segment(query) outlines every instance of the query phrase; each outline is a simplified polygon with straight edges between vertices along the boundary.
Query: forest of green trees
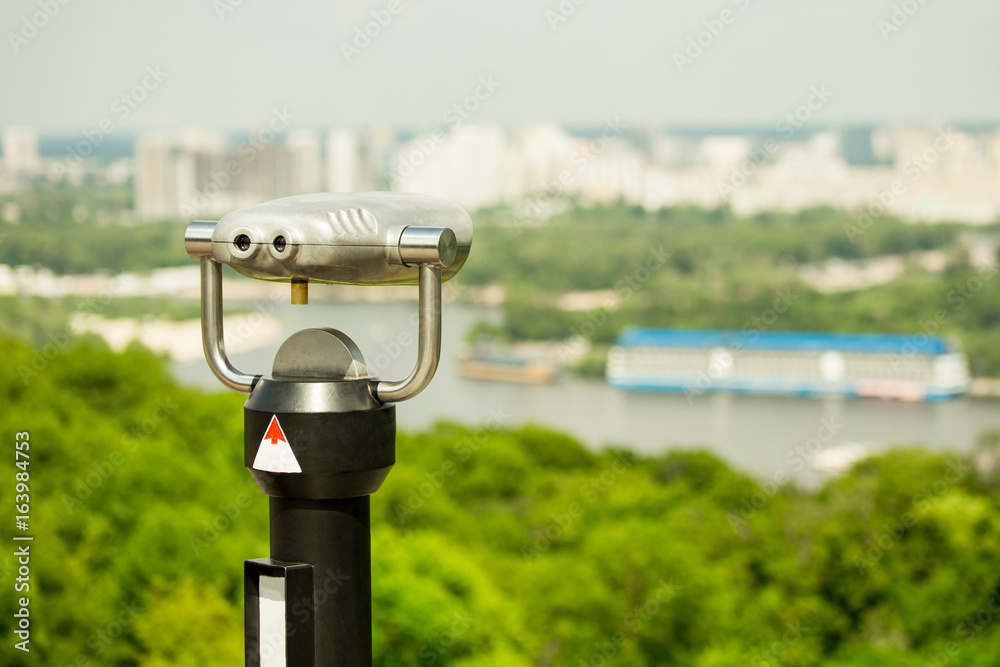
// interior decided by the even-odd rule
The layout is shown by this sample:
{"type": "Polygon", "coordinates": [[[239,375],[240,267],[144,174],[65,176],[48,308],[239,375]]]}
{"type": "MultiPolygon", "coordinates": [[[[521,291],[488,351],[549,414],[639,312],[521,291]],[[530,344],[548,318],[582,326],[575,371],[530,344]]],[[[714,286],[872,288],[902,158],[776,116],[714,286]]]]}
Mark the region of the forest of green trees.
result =
{"type": "Polygon", "coordinates": [[[18,223],[0,222],[0,264],[42,266],[58,274],[74,274],[100,272],[112,274],[124,271],[145,271],[153,268],[184,265],[190,261],[181,242],[184,226],[176,220],[130,226],[122,224],[119,219],[131,204],[131,189],[126,187],[70,187],[64,185],[0,196],[0,203],[9,202],[17,207],[20,217],[18,223]]]}
{"type": "MultiPolygon", "coordinates": [[[[508,427],[492,421],[479,428],[447,423],[398,437],[398,463],[373,501],[373,595],[375,663],[381,666],[698,666],[994,666],[1000,663],[1000,573],[1000,436],[987,434],[972,454],[931,453],[910,446],[864,462],[816,491],[803,491],[788,481],[758,482],[701,451],[676,451],[654,458],[637,457],[621,442],[593,454],[571,438],[534,426],[508,427]]],[[[0,379],[0,429],[7,449],[0,467],[0,504],[9,509],[6,541],[14,531],[15,433],[30,433],[30,582],[31,654],[14,649],[17,564],[9,547],[0,559],[0,665],[234,667],[242,664],[242,561],[267,555],[267,504],[242,465],[242,397],[181,388],[160,360],[138,347],[117,354],[87,338],[39,348],[4,339],[0,379]]]]}

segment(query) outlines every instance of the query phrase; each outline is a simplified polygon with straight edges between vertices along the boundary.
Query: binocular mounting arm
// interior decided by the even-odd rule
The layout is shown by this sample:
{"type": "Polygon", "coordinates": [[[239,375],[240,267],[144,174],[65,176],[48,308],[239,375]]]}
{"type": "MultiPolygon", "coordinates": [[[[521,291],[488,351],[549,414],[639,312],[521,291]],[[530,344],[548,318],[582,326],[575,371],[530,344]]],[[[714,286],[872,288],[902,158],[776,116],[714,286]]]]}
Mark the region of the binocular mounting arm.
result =
{"type": "MultiPolygon", "coordinates": [[[[454,234],[448,229],[426,228],[406,229],[400,241],[400,256],[405,265],[417,267],[419,296],[418,345],[416,366],[408,377],[400,381],[370,380],[370,390],[373,396],[382,403],[397,402],[413,398],[427,387],[436,372],[440,358],[442,326],[442,269],[454,261],[454,234]]],[[[222,384],[235,391],[250,394],[261,375],[241,372],[230,362],[225,349],[223,320],[222,265],[211,256],[210,234],[216,223],[197,221],[189,226],[185,239],[189,254],[199,258],[201,265],[201,313],[203,348],[209,367],[222,384]]]]}
{"type": "Polygon", "coordinates": [[[223,322],[222,291],[222,265],[211,258],[202,256],[200,260],[201,278],[201,316],[203,347],[206,359],[211,370],[224,386],[249,395],[260,376],[245,373],[235,368],[228,358],[225,350],[223,322]]]}
{"type": "Polygon", "coordinates": [[[416,366],[406,379],[396,382],[376,380],[371,383],[371,390],[375,398],[383,403],[404,401],[415,396],[428,386],[436,371],[440,360],[442,326],[441,267],[429,264],[419,264],[419,300],[418,349],[416,366]]]}

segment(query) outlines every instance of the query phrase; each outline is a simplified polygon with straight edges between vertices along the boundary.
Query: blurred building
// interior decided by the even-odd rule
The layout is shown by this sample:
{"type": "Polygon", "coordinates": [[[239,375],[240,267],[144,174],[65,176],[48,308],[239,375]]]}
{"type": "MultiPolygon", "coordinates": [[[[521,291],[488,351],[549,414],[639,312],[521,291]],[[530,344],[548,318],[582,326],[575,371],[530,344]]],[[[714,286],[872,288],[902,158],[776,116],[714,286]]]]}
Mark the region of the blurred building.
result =
{"type": "Polygon", "coordinates": [[[572,159],[575,143],[574,138],[564,129],[553,123],[527,125],[516,131],[512,138],[512,149],[521,159],[521,172],[514,194],[542,192],[558,181],[562,170],[566,169],[572,159]]]}
{"type": "Polygon", "coordinates": [[[289,132],[283,145],[289,161],[289,177],[288,188],[293,195],[314,193],[323,191],[323,168],[320,135],[318,131],[313,129],[297,129],[289,132]]]}
{"type": "Polygon", "coordinates": [[[136,142],[134,154],[134,198],[137,217],[144,220],[175,218],[179,214],[177,188],[176,147],[170,137],[161,133],[149,133],[141,136],[136,142]]]}
{"type": "Polygon", "coordinates": [[[523,171],[523,165],[508,145],[507,136],[498,124],[464,124],[456,127],[445,136],[440,132],[417,138],[402,145],[396,153],[392,177],[393,189],[442,197],[472,209],[494,205],[520,194],[518,185],[523,171]]]}
{"type": "Polygon", "coordinates": [[[874,151],[873,133],[874,129],[870,127],[858,126],[852,126],[841,130],[841,151],[845,162],[851,166],[873,166],[879,163],[874,151]]]}
{"type": "Polygon", "coordinates": [[[326,189],[330,192],[357,192],[367,189],[362,183],[362,159],[360,141],[358,134],[351,130],[339,128],[330,131],[327,136],[326,145],[326,189]]]}
{"type": "Polygon", "coordinates": [[[612,204],[620,200],[635,204],[643,201],[647,160],[640,150],[629,144],[623,139],[610,140],[603,144],[584,140],[578,142],[575,148],[571,171],[574,181],[572,189],[581,201],[586,204],[612,204]]]}
{"type": "Polygon", "coordinates": [[[291,130],[281,143],[264,141],[261,134],[251,135],[248,140],[235,143],[216,131],[200,128],[187,128],[175,133],[152,132],[141,135],[135,145],[135,205],[137,217],[142,220],[189,218],[201,216],[220,216],[238,208],[280,197],[322,191],[323,168],[320,134],[314,130],[291,130]]]}
{"type": "Polygon", "coordinates": [[[390,154],[396,142],[395,132],[387,128],[376,128],[363,134],[351,129],[343,128],[334,128],[328,133],[326,141],[326,164],[325,183],[327,192],[360,192],[376,190],[387,189],[390,154]]]}
{"type": "Polygon", "coordinates": [[[33,173],[38,170],[39,164],[38,138],[34,128],[23,126],[6,126],[2,134],[2,148],[3,166],[7,171],[19,173],[33,173]]]}

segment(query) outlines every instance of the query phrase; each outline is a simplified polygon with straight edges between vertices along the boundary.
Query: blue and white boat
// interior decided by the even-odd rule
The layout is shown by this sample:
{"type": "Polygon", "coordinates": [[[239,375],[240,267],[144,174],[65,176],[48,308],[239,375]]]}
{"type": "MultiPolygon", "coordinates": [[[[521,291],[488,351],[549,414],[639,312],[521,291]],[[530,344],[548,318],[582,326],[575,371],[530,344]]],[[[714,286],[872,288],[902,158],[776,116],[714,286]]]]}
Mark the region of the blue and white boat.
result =
{"type": "Polygon", "coordinates": [[[660,329],[638,328],[622,332],[609,354],[605,377],[611,386],[625,390],[679,392],[694,396],[715,391],[757,394],[836,395],[916,401],[946,399],[967,394],[970,382],[967,358],[958,345],[946,338],[919,333],[914,335],[716,330],[660,329]]]}

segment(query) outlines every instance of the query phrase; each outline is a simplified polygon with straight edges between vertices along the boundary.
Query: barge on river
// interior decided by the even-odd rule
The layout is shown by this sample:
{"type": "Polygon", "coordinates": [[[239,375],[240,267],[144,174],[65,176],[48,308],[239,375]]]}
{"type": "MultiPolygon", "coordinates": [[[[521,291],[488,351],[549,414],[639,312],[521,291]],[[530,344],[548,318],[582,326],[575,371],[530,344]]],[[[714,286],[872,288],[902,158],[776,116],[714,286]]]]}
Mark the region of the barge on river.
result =
{"type": "Polygon", "coordinates": [[[691,395],[719,392],[812,396],[827,395],[918,401],[947,399],[967,394],[970,383],[967,358],[958,345],[946,338],[919,333],[914,335],[715,330],[656,329],[638,328],[622,332],[608,356],[606,380],[612,387],[632,391],[680,392],[691,395]]]}

